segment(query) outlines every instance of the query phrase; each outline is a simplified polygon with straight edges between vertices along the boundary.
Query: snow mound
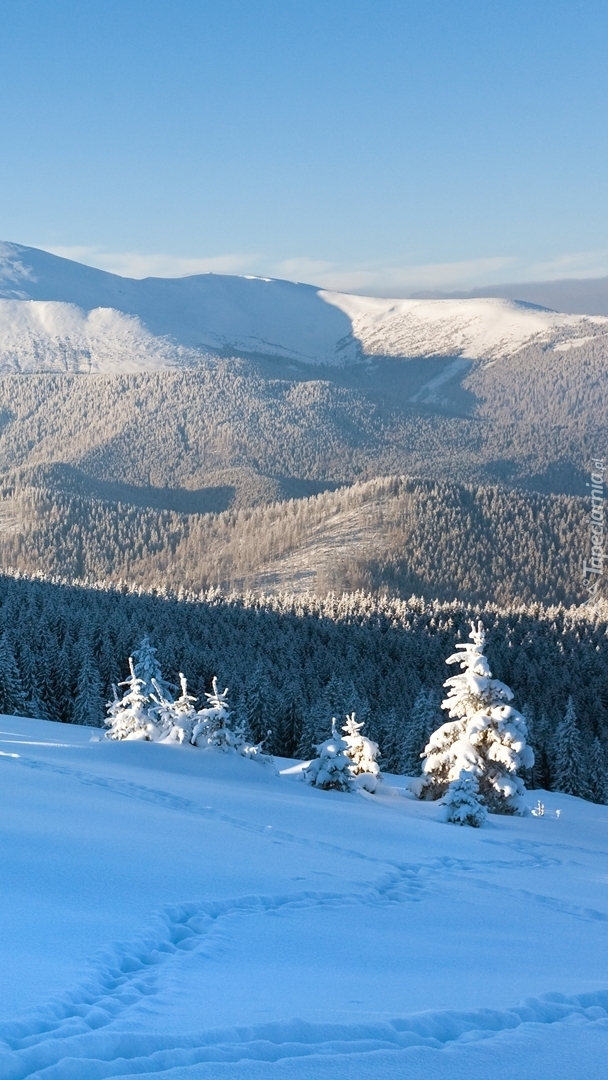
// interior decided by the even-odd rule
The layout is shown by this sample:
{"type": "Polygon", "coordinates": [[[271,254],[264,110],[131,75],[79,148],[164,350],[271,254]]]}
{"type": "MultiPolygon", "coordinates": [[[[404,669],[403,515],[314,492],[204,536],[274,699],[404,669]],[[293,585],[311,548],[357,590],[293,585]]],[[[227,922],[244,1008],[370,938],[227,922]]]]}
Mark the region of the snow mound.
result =
{"type": "Polygon", "coordinates": [[[137,316],[128,315],[114,309],[98,307],[87,312],[72,304],[48,301],[0,300],[0,373],[64,372],[103,374],[129,373],[190,366],[199,358],[194,352],[150,333],[137,316]]]}

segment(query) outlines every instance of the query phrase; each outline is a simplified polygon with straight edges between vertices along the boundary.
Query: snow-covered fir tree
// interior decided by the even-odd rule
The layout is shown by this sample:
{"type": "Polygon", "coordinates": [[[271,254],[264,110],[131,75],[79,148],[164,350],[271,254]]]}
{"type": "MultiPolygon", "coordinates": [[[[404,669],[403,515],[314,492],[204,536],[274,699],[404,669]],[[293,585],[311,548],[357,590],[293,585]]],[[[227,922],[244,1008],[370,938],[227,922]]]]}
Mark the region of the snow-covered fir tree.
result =
{"type": "Polygon", "coordinates": [[[181,693],[175,700],[165,698],[162,686],[153,677],[152,681],[153,691],[151,698],[155,705],[155,713],[156,721],[160,729],[160,741],[190,742],[193,730],[199,716],[194,707],[197,699],[192,695],[188,693],[187,680],[181,671],[179,675],[181,693]]]}
{"type": "Polygon", "coordinates": [[[105,722],[109,729],[106,733],[106,738],[117,740],[141,740],[156,741],[161,731],[160,727],[153,721],[148,712],[149,700],[143,691],[145,686],[144,681],[136,675],[133,658],[129,657],[130,677],[118,686],[127,688],[121,699],[115,687],[114,700],[107,705],[108,716],[105,722]]]}
{"type": "Polygon", "coordinates": [[[357,722],[355,713],[346,716],[346,723],[342,726],[343,740],[347,745],[346,753],[351,762],[350,770],[355,786],[361,787],[370,792],[374,792],[381,777],[379,766],[377,761],[379,745],[360,733],[365,725],[363,721],[357,722]]]}
{"type": "Polygon", "coordinates": [[[464,826],[480,827],[487,816],[487,810],[480,798],[478,781],[476,776],[466,770],[462,770],[458,778],[451,781],[440,803],[445,809],[445,821],[464,826]]]}
{"type": "Polygon", "coordinates": [[[553,782],[554,790],[588,799],[590,794],[586,771],[587,764],[573,699],[570,695],[567,704],[566,711],[562,720],[556,728],[553,747],[553,782]]]}
{"type": "Polygon", "coordinates": [[[330,737],[316,747],[318,755],[303,772],[303,777],[307,783],[325,790],[331,789],[350,791],[356,786],[352,772],[352,762],[348,752],[349,744],[337,731],[335,718],[332,718],[332,733],[330,737]]]}
{"type": "Polygon", "coordinates": [[[227,699],[228,687],[221,693],[218,688],[217,677],[212,678],[212,692],[204,694],[207,700],[207,707],[198,711],[196,723],[193,729],[191,739],[192,744],[200,747],[224,750],[237,749],[233,740],[233,733],[228,726],[228,721],[230,714],[227,699]]]}
{"type": "Polygon", "coordinates": [[[534,754],[527,743],[527,732],[524,717],[508,703],[514,696],[509,687],[493,678],[484,650],[485,646],[485,633],[481,622],[471,624],[471,641],[457,644],[458,652],[448,657],[446,664],[460,664],[461,673],[449,678],[444,684],[449,691],[442,705],[452,719],[435,731],[425,749],[422,780],[419,785],[421,795],[426,798],[440,798],[451,782],[458,779],[463,770],[475,776],[478,782],[480,799],[491,813],[523,813],[525,787],[517,772],[533,767],[534,754]]]}
{"type": "Polygon", "coordinates": [[[157,699],[159,692],[166,701],[171,701],[173,687],[165,681],[157,657],[157,649],[151,645],[150,638],[146,635],[142,638],[139,648],[133,652],[134,669],[137,676],[142,682],[142,693],[149,703],[148,707],[153,710],[157,704],[157,699]]]}

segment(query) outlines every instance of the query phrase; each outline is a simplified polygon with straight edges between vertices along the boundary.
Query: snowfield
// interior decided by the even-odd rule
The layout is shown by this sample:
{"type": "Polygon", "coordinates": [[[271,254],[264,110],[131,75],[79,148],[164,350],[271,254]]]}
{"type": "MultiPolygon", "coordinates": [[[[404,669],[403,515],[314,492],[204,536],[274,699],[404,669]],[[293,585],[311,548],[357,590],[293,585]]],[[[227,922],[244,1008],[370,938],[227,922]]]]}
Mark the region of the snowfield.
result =
{"type": "Polygon", "coordinates": [[[109,374],[190,365],[199,353],[271,357],[290,364],[321,365],[340,368],[373,357],[408,358],[430,356],[494,360],[513,354],[532,341],[551,347],[568,348],[568,343],[608,337],[608,317],[562,314],[517,301],[494,298],[443,300],[387,299],[325,291],[308,284],[247,276],[206,274],[176,279],[128,279],[18,244],[0,243],[0,372],[73,371],[109,374]]]}
{"type": "Polygon", "coordinates": [[[406,798],[403,778],[387,778],[376,795],[318,791],[301,782],[298,763],[277,762],[280,774],[266,764],[183,746],[105,740],[90,729],[4,716],[0,723],[2,1025],[0,1031],[0,1078],[40,1077],[49,1080],[141,1076],[172,1080],[277,1078],[463,1080],[563,1080],[604,1075],[608,1049],[608,808],[557,794],[542,795],[548,811],[544,818],[491,818],[478,830],[439,823],[437,806],[406,798]]]}

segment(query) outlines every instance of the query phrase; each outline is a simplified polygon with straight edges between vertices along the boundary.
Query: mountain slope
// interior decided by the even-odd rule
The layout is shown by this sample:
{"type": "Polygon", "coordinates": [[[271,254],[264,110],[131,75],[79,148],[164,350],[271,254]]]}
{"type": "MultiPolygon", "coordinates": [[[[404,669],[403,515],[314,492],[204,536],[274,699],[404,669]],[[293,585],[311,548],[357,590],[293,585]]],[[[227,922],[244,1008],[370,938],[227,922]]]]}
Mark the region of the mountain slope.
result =
{"type": "Polygon", "coordinates": [[[87,312],[72,304],[49,301],[0,300],[0,372],[26,374],[53,372],[95,373],[114,374],[189,367],[202,361],[201,353],[176,344],[171,340],[153,335],[142,324],[138,317],[124,314],[116,309],[96,307],[87,312]]]}
{"type": "Polygon", "coordinates": [[[473,359],[495,359],[512,354],[533,341],[544,344],[558,342],[572,332],[608,335],[608,320],[600,317],[589,318],[560,314],[515,301],[498,299],[442,300],[396,300],[323,292],[322,297],[348,314],[352,322],[353,332],[366,356],[461,356],[473,359]]]}

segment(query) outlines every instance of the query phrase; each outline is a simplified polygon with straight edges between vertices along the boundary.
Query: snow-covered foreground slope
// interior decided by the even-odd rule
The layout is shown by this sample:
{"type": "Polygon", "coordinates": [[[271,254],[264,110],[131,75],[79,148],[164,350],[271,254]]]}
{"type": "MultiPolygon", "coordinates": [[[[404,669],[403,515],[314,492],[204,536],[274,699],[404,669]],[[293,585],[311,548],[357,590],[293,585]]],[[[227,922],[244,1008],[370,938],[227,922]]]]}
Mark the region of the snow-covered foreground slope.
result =
{"type": "Polygon", "coordinates": [[[322,793],[299,782],[297,769],[284,762],[282,776],[260,764],[177,746],[91,741],[90,730],[6,717],[0,723],[1,979],[0,1076],[5,1079],[32,1077],[59,1080],[126,1076],[298,1080],[305,1078],[534,1079],[602,1076],[608,1049],[608,907],[606,900],[608,809],[553,794],[545,800],[562,818],[492,819],[479,832],[438,823],[436,805],[410,802],[394,784],[379,797],[322,793]]]}
{"type": "Polygon", "coordinates": [[[504,299],[426,300],[398,300],[356,296],[320,290],[310,285],[272,279],[207,274],[178,279],[127,279],[34,249],[6,243],[0,245],[0,354],[0,371],[68,370],[116,372],[191,362],[189,350],[275,357],[290,362],[341,367],[367,357],[463,356],[469,359],[495,359],[513,353],[532,340],[554,344],[570,336],[608,335],[608,318],[563,314],[504,299]],[[166,339],[188,351],[180,354],[166,339]]]}

